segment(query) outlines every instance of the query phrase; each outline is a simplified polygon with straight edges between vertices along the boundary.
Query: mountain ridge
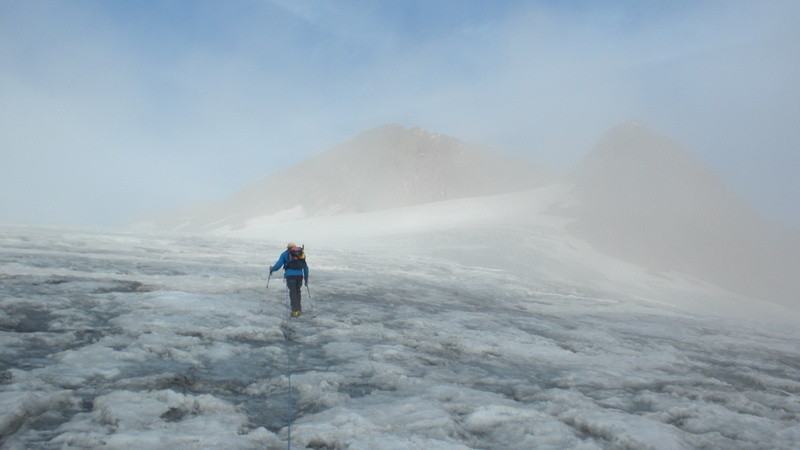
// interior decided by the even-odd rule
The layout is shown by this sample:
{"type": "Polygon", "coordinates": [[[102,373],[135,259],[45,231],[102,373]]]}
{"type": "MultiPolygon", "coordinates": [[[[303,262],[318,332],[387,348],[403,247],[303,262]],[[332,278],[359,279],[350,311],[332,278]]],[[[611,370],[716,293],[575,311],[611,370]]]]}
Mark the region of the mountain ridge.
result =
{"type": "Polygon", "coordinates": [[[798,305],[796,293],[800,291],[800,273],[796,267],[800,257],[800,239],[762,218],[707,167],[674,141],[651,130],[639,122],[619,126],[606,133],[575,170],[576,194],[582,206],[568,230],[611,256],[656,270],[684,272],[734,291],[753,296],[766,297],[783,304],[798,305]]]}
{"type": "Polygon", "coordinates": [[[365,212],[444,200],[516,191],[544,185],[553,180],[554,176],[544,169],[523,159],[509,156],[444,135],[427,132],[417,127],[409,129],[397,124],[390,124],[368,130],[351,139],[279,172],[268,175],[236,192],[228,199],[202,211],[185,210],[151,218],[159,228],[179,228],[189,231],[207,231],[222,226],[241,228],[251,218],[292,210],[303,217],[324,216],[342,213],[365,212]]]}
{"type": "Polygon", "coordinates": [[[296,165],[244,187],[227,200],[206,208],[198,207],[169,215],[159,225],[186,231],[234,232],[251,229],[267,237],[296,229],[313,234],[318,227],[333,228],[320,236],[352,235],[371,220],[367,214],[379,211],[397,211],[371,224],[392,230],[380,236],[425,233],[429,239],[436,233],[496,227],[484,235],[502,241],[505,232],[520,227],[536,235],[535,223],[558,223],[558,231],[580,239],[608,256],[658,272],[681,272],[734,292],[799,309],[800,275],[800,235],[778,228],[759,216],[697,158],[670,139],[655,132],[640,122],[629,122],[607,132],[576,167],[568,181],[571,188],[548,189],[548,204],[533,205],[524,200],[538,195],[502,195],[566,183],[532,163],[508,157],[448,136],[393,124],[374,128],[296,165]],[[484,197],[487,201],[462,202],[452,210],[448,201],[484,197]],[[288,193],[286,188],[296,181],[303,189],[288,193]],[[479,214],[465,213],[464,206],[481,209],[479,214]],[[415,205],[438,204],[435,208],[414,209],[415,205]],[[341,220],[316,220],[328,217],[348,217],[341,220]],[[420,216],[421,212],[442,216],[434,218],[420,216]]]}

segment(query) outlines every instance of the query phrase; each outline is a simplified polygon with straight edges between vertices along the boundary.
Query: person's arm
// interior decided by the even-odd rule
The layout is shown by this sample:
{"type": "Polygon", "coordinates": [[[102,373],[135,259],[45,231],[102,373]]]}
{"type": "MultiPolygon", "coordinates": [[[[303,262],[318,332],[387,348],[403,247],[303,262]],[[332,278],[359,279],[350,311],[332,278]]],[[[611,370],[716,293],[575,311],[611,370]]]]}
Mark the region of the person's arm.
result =
{"type": "Polygon", "coordinates": [[[304,278],[307,285],[307,283],[309,276],[309,270],[307,262],[305,265],[304,263],[303,272],[304,278]]]}
{"type": "Polygon", "coordinates": [[[279,257],[276,263],[272,266],[270,266],[270,273],[274,272],[281,269],[284,265],[286,261],[285,260],[286,253],[284,251],[279,257]]]}

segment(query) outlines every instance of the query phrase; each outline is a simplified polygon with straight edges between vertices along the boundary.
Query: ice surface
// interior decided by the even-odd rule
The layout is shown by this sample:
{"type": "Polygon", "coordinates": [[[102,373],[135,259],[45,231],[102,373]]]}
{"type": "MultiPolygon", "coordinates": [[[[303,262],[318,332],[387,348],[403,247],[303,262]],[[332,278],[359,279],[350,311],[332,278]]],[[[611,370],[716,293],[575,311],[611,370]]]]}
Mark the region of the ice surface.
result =
{"type": "MultiPolygon", "coordinates": [[[[266,266],[274,261],[284,242],[215,236],[176,236],[3,226],[0,232],[0,439],[7,448],[91,447],[124,448],[285,448],[289,417],[293,417],[292,444],[298,448],[769,448],[795,448],[800,440],[800,337],[795,323],[761,322],[713,313],[715,304],[732,307],[724,292],[684,279],[651,275],[592,253],[575,242],[553,241],[547,227],[536,226],[524,234],[538,243],[521,249],[527,259],[511,254],[507,267],[490,257],[489,237],[477,231],[454,230],[437,241],[441,251],[452,244],[453,253],[405,249],[399,237],[382,246],[342,247],[307,244],[311,269],[310,291],[304,291],[304,316],[289,321],[285,289],[275,277],[266,290],[266,266]],[[473,237],[474,249],[460,245],[473,237]]],[[[413,242],[433,231],[428,226],[413,242]]]]}

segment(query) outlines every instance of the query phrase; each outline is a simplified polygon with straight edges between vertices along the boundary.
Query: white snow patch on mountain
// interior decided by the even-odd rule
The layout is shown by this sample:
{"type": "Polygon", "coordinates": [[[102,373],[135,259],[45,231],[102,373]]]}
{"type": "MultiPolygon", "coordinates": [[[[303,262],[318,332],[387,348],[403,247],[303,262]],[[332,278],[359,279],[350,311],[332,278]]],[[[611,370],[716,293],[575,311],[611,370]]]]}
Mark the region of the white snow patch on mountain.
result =
{"type": "Polygon", "coordinates": [[[567,214],[575,204],[574,185],[559,184],[527,191],[438,202],[374,212],[287,220],[285,214],[263,216],[247,222],[244,228],[233,231],[226,227],[216,230],[217,235],[283,242],[308,243],[312,249],[315,241],[330,246],[388,253],[396,256],[437,257],[488,270],[500,270],[522,277],[559,280],[568,283],[578,280],[596,286],[639,293],[647,292],[648,301],[712,313],[751,316],[786,317],[786,308],[767,302],[731,293],[676,271],[653,271],[612,258],[599,252],[592,246],[564,231],[574,219],[567,214]]]}

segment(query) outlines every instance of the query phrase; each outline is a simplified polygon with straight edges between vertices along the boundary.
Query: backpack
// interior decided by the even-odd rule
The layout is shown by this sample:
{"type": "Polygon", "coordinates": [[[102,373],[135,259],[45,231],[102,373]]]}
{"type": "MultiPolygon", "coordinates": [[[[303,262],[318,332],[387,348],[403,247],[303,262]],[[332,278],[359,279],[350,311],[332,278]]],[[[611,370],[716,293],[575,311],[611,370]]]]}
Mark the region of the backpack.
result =
{"type": "Polygon", "coordinates": [[[306,265],[306,257],[304,251],[304,246],[302,247],[293,247],[289,248],[288,253],[288,261],[285,265],[286,269],[295,270],[303,270],[306,265]]]}

